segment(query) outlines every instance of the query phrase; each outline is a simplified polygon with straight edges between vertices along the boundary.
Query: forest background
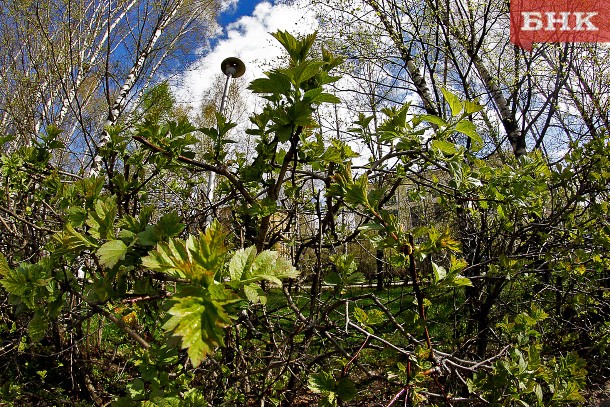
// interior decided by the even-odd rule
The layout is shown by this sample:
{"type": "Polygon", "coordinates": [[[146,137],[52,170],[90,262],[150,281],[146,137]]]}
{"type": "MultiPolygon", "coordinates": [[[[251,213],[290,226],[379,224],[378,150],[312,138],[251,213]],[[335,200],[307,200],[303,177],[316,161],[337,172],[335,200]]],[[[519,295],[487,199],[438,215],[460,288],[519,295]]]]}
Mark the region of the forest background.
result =
{"type": "Polygon", "coordinates": [[[48,2],[3,2],[0,11],[0,176],[0,399],[3,405],[486,405],[594,405],[609,394],[610,297],[608,192],[610,147],[608,143],[610,82],[607,44],[536,44],[530,54],[508,43],[508,3],[501,1],[314,1],[290,3],[316,15],[316,32],[297,36],[280,30],[267,37],[284,50],[257,79],[231,81],[224,113],[219,113],[225,79],[220,72],[195,105],[183,103],[184,90],[174,78],[187,73],[219,29],[214,20],[225,5],[205,0],[64,1],[48,2]]]}

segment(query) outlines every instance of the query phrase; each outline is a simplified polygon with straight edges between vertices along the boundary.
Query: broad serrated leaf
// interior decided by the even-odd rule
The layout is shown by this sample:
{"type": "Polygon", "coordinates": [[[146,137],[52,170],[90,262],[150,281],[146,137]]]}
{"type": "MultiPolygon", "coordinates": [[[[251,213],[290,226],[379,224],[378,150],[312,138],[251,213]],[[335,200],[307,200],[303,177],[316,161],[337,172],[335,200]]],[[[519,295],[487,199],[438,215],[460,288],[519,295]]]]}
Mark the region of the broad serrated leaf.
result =
{"type": "Polygon", "coordinates": [[[68,220],[72,226],[77,227],[81,227],[85,222],[87,218],[87,212],[84,208],[73,206],[68,208],[66,212],[68,220]]]}
{"type": "Polygon", "coordinates": [[[27,292],[28,288],[28,284],[27,275],[19,270],[24,266],[20,266],[17,270],[9,271],[0,282],[0,283],[8,293],[18,296],[23,296],[27,292]]]}
{"type": "Polygon", "coordinates": [[[478,103],[469,101],[465,101],[463,102],[464,106],[464,109],[466,114],[472,114],[481,111],[484,107],[478,103]]]}
{"type": "Polygon", "coordinates": [[[443,119],[437,116],[428,114],[424,114],[424,115],[417,116],[420,120],[429,122],[429,123],[437,125],[443,127],[447,126],[447,122],[443,119]]]}
{"type": "Polygon", "coordinates": [[[53,239],[59,243],[64,250],[74,252],[93,249],[99,247],[97,242],[92,236],[84,235],[74,229],[74,227],[70,224],[66,224],[65,230],[53,236],[53,239]]]}
{"type": "Polygon", "coordinates": [[[262,304],[266,304],[267,300],[266,296],[260,286],[254,284],[250,284],[243,287],[244,293],[246,297],[250,303],[255,304],[260,302],[262,304]]]}
{"type": "Polygon", "coordinates": [[[257,255],[255,247],[253,246],[246,249],[239,250],[234,254],[229,263],[229,271],[232,286],[238,287],[255,282],[265,280],[270,282],[275,285],[281,285],[281,279],[286,278],[296,278],[299,273],[292,265],[290,261],[280,256],[278,252],[266,250],[257,255]]]}
{"type": "Polygon", "coordinates": [[[338,380],[336,388],[336,393],[339,398],[343,401],[349,401],[353,399],[357,394],[357,390],[354,382],[350,379],[346,377],[343,377],[338,380]]]}
{"type": "Polygon", "coordinates": [[[30,339],[33,343],[37,343],[45,337],[48,326],[49,321],[47,316],[43,313],[39,311],[35,313],[33,318],[30,321],[28,325],[28,334],[30,339]]]}
{"type": "Polygon", "coordinates": [[[231,292],[225,289],[220,285],[211,290],[202,287],[188,286],[182,286],[172,297],[168,313],[172,317],[163,325],[163,329],[180,338],[182,348],[187,350],[190,359],[193,366],[198,366],[207,355],[212,353],[216,347],[223,346],[224,329],[233,323],[223,306],[236,301],[231,292]]]}
{"type": "Polygon", "coordinates": [[[159,241],[163,240],[169,237],[173,237],[178,235],[184,230],[185,226],[181,221],[181,218],[176,211],[173,211],[163,215],[155,225],[155,230],[156,236],[159,241]]]}
{"type": "MultiPolygon", "coordinates": [[[[227,252],[225,245],[225,240],[226,234],[222,231],[219,223],[215,221],[208,227],[205,233],[200,233],[198,237],[190,236],[187,240],[187,245],[189,252],[195,264],[209,272],[200,277],[206,278],[211,273],[212,277],[218,273],[224,265],[227,252]]],[[[197,279],[201,276],[193,275],[193,278],[197,279]]],[[[207,281],[208,285],[211,282],[207,281]]]]}
{"type": "Polygon", "coordinates": [[[244,249],[237,250],[229,262],[229,275],[232,280],[241,280],[244,273],[250,270],[253,262],[256,256],[256,246],[251,246],[251,247],[244,249]]]}
{"type": "Polygon", "coordinates": [[[378,223],[367,223],[358,227],[358,230],[365,231],[372,230],[374,231],[385,230],[385,227],[382,225],[378,223]]]}
{"type": "Polygon", "coordinates": [[[319,393],[334,392],[336,387],[336,383],[334,378],[330,372],[322,371],[309,376],[308,385],[309,389],[315,393],[319,393]]]}
{"type": "Polygon", "coordinates": [[[462,276],[457,276],[453,278],[452,283],[457,286],[467,286],[472,287],[473,285],[470,279],[466,277],[462,276]]]}
{"type": "Polygon", "coordinates": [[[142,400],[146,395],[145,384],[143,380],[137,378],[127,385],[127,391],[130,397],[133,401],[142,400]]]}
{"type": "Polygon", "coordinates": [[[118,262],[124,258],[128,248],[124,242],[120,240],[112,240],[103,244],[96,252],[99,257],[101,264],[107,268],[111,268],[115,266],[118,262]]]}
{"type": "Polygon", "coordinates": [[[344,197],[345,201],[352,204],[361,205],[368,205],[368,178],[366,174],[364,174],[353,182],[345,185],[345,192],[344,197]]]}
{"type": "Polygon", "coordinates": [[[5,288],[5,290],[14,296],[13,298],[22,303],[29,309],[37,309],[39,301],[47,300],[49,296],[48,285],[52,279],[50,276],[50,269],[51,265],[49,259],[43,259],[36,264],[24,263],[20,264],[16,269],[11,270],[4,278],[0,280],[0,284],[5,288]]]}
{"type": "Polygon", "coordinates": [[[353,314],[354,318],[360,323],[364,325],[366,325],[368,320],[368,314],[362,309],[358,307],[355,307],[353,314]]]}
{"type": "Polygon", "coordinates": [[[186,241],[176,238],[172,238],[166,243],[158,243],[155,249],[142,259],[142,265],[148,269],[172,274],[187,278],[193,281],[202,283],[206,286],[210,286],[213,282],[216,275],[224,265],[227,250],[224,246],[224,239],[225,235],[217,222],[213,222],[205,233],[201,233],[197,236],[189,236],[186,241]]]}
{"type": "Polygon", "coordinates": [[[88,232],[95,238],[110,240],[115,238],[114,231],[114,223],[117,211],[116,198],[113,196],[98,199],[95,203],[94,210],[89,211],[88,217],[86,223],[90,228],[88,232]]]}
{"type": "Polygon", "coordinates": [[[339,285],[343,283],[343,281],[341,277],[338,273],[334,272],[330,272],[326,277],[324,280],[324,284],[329,285],[339,285]]]}
{"type": "Polygon", "coordinates": [[[315,76],[326,63],[323,61],[306,61],[291,69],[285,71],[295,82],[298,85],[310,79],[315,76]]]}
{"type": "Polygon", "coordinates": [[[386,316],[381,310],[377,309],[371,309],[367,314],[366,324],[369,325],[374,325],[385,322],[386,320],[386,316]]]}
{"type": "Polygon", "coordinates": [[[267,74],[268,78],[259,78],[252,81],[248,87],[253,93],[272,94],[276,94],[281,95],[288,94],[291,88],[291,84],[290,80],[286,75],[276,72],[272,72],[267,74]]]}
{"type": "Polygon", "coordinates": [[[324,92],[323,92],[322,88],[315,88],[308,91],[304,94],[304,100],[312,104],[331,103],[335,104],[341,102],[341,99],[334,95],[324,92]]]}

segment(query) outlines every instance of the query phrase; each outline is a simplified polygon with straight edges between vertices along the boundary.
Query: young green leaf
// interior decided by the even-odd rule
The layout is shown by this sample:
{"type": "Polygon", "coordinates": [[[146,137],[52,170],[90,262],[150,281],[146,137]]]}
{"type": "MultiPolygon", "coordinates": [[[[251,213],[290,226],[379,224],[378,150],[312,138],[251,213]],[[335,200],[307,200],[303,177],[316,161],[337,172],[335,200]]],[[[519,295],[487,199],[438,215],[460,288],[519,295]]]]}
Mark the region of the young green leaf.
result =
{"type": "Polygon", "coordinates": [[[176,238],[172,238],[166,243],[158,243],[155,249],[142,259],[143,266],[156,271],[173,274],[190,279],[194,282],[201,282],[207,287],[212,285],[214,278],[220,271],[224,265],[227,251],[224,245],[224,238],[225,234],[221,231],[220,226],[217,222],[213,222],[208,228],[205,233],[201,233],[197,236],[190,235],[186,241],[176,238]]]}
{"type": "Polygon", "coordinates": [[[463,108],[462,102],[460,98],[456,95],[443,87],[441,90],[445,99],[449,105],[451,110],[452,116],[456,116],[460,114],[463,108]]]}
{"type": "Polygon", "coordinates": [[[114,231],[114,223],[117,211],[116,198],[113,196],[98,199],[95,203],[94,210],[89,211],[89,215],[86,224],[90,227],[89,232],[93,238],[110,240],[115,238],[114,231]]]}
{"type": "Polygon", "coordinates": [[[232,280],[236,282],[248,283],[250,282],[266,280],[276,285],[281,285],[281,279],[286,278],[296,278],[299,274],[295,267],[286,259],[280,256],[278,252],[266,250],[253,257],[255,253],[255,248],[251,247],[246,249],[242,249],[235,253],[229,264],[229,268],[232,280]]]}
{"type": "Polygon", "coordinates": [[[232,326],[232,319],[223,307],[239,300],[232,293],[219,284],[216,284],[207,288],[198,286],[181,286],[171,299],[168,313],[172,317],[163,325],[163,329],[180,338],[183,349],[187,349],[188,354],[193,366],[198,366],[208,354],[212,353],[216,347],[224,346],[224,328],[232,326]]]}
{"type": "Polygon", "coordinates": [[[35,313],[33,318],[30,321],[28,325],[28,333],[31,341],[35,343],[43,339],[46,333],[49,324],[48,317],[44,314],[43,310],[40,310],[35,313]]]}
{"type": "Polygon", "coordinates": [[[447,274],[447,272],[445,268],[439,265],[434,262],[432,262],[432,266],[434,274],[435,280],[437,283],[445,278],[447,274]]]}
{"type": "Polygon", "coordinates": [[[71,252],[77,252],[85,250],[90,250],[98,247],[98,243],[92,236],[84,235],[74,229],[74,227],[70,224],[66,224],[65,230],[53,236],[53,239],[58,242],[63,250],[71,252]]]}
{"type": "Polygon", "coordinates": [[[96,252],[99,257],[101,264],[107,268],[111,268],[115,266],[118,262],[124,258],[128,248],[123,241],[119,240],[112,240],[103,244],[96,252]]]}
{"type": "Polygon", "coordinates": [[[483,145],[483,141],[480,135],[476,132],[476,127],[471,121],[467,120],[462,120],[455,125],[455,130],[462,133],[466,135],[471,139],[472,143],[472,150],[477,151],[481,149],[483,145]]]}
{"type": "Polygon", "coordinates": [[[452,143],[448,141],[442,140],[438,140],[434,139],[436,140],[432,140],[431,145],[434,148],[440,150],[440,152],[446,155],[450,156],[456,154],[458,151],[455,145],[455,144],[452,143]]]}

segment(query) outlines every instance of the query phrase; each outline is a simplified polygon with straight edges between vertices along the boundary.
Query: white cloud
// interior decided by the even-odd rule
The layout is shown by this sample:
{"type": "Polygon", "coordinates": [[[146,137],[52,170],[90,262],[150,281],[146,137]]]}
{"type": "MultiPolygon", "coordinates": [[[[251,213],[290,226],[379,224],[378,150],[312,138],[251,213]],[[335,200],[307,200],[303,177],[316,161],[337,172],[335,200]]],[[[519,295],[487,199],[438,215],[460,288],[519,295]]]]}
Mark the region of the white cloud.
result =
{"type": "Polygon", "coordinates": [[[220,7],[220,11],[223,12],[229,12],[234,11],[237,9],[237,5],[239,1],[240,0],[225,0],[221,2],[220,7]]]}
{"type": "Polygon", "coordinates": [[[237,80],[247,83],[256,78],[263,76],[263,72],[278,61],[282,54],[281,45],[269,34],[278,30],[286,30],[294,35],[312,32],[317,28],[317,23],[314,13],[297,5],[275,4],[264,2],[257,5],[251,16],[244,16],[227,26],[213,43],[213,48],[205,57],[191,65],[174,83],[177,99],[181,102],[190,104],[196,112],[205,94],[211,89],[220,72],[221,61],[228,57],[234,56],[239,58],[246,64],[246,74],[237,80]]]}

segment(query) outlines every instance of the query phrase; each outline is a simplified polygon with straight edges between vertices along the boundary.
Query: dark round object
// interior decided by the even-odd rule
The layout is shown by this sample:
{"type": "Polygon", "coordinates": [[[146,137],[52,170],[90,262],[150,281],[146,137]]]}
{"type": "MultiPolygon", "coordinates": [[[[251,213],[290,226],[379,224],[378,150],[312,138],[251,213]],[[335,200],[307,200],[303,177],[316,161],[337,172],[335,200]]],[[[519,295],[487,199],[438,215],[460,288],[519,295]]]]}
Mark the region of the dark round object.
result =
{"type": "Polygon", "coordinates": [[[227,75],[229,74],[229,68],[233,68],[234,72],[232,75],[233,78],[238,78],[242,76],[246,71],[245,64],[239,59],[235,57],[229,57],[222,61],[221,65],[221,69],[224,74],[227,75]]]}

